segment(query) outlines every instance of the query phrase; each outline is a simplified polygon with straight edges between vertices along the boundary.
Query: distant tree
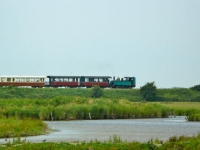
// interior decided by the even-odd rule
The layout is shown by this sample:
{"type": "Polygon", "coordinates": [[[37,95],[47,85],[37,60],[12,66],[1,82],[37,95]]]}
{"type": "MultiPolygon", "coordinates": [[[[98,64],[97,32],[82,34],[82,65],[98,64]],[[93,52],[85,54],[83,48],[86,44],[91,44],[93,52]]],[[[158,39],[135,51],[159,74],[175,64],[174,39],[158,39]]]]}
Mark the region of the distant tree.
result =
{"type": "Polygon", "coordinates": [[[148,101],[152,101],[156,100],[157,87],[156,87],[154,82],[147,82],[144,86],[140,87],[140,92],[143,98],[148,101]]]}
{"type": "Polygon", "coordinates": [[[101,87],[97,86],[93,86],[92,88],[91,97],[94,98],[100,98],[103,94],[103,89],[101,87]]]}
{"type": "Polygon", "coordinates": [[[200,84],[198,85],[196,85],[190,88],[190,89],[198,91],[200,91],[200,84]]]}

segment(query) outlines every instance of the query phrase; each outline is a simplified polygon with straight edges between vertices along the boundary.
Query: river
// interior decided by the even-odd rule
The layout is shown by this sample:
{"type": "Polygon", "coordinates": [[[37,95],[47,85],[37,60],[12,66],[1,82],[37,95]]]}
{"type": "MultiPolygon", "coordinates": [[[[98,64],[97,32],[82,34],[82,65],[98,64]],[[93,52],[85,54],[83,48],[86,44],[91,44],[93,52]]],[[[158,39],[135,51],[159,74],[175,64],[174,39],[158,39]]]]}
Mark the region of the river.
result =
{"type": "MultiPolygon", "coordinates": [[[[33,142],[41,142],[44,140],[54,142],[71,142],[84,141],[89,142],[87,141],[98,139],[96,140],[102,141],[107,140],[114,135],[119,136],[123,141],[127,140],[128,141],[133,141],[146,142],[153,138],[154,139],[158,138],[161,140],[166,141],[170,137],[175,135],[178,136],[185,135],[190,136],[197,135],[200,131],[200,122],[187,122],[183,116],[178,116],[174,118],[169,118],[147,119],[131,119],[117,120],[119,119],[113,120],[92,120],[70,121],[45,121],[51,129],[56,130],[46,135],[26,137],[26,141],[33,142]]],[[[9,141],[9,140],[5,141],[4,139],[0,139],[0,143],[5,143],[9,141]]],[[[10,141],[12,141],[11,137],[10,141]]],[[[21,138],[22,140],[25,138],[21,138]]]]}

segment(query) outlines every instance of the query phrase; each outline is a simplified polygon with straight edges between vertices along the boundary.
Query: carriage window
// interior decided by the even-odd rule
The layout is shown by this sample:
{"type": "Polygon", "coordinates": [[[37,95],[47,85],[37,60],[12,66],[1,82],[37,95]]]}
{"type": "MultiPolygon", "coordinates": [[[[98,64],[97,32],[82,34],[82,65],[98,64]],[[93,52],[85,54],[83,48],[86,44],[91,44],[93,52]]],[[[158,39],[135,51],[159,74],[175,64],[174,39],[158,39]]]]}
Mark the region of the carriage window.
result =
{"type": "Polygon", "coordinates": [[[89,78],[85,78],[85,82],[89,82],[89,78]]]}
{"type": "Polygon", "coordinates": [[[30,81],[31,82],[35,82],[35,78],[31,78],[30,81]]]}
{"type": "Polygon", "coordinates": [[[7,82],[11,82],[11,78],[7,78],[7,82]]]}
{"type": "Polygon", "coordinates": [[[5,82],[5,78],[1,78],[1,82],[5,82]]]}
{"type": "Polygon", "coordinates": [[[43,82],[43,78],[40,78],[40,82],[43,82]]]}
{"type": "Polygon", "coordinates": [[[34,81],[39,82],[39,78],[35,78],[37,79],[34,81]]]}
{"type": "Polygon", "coordinates": [[[25,78],[21,78],[21,82],[25,82],[25,78]]]}
{"type": "Polygon", "coordinates": [[[15,78],[12,78],[12,81],[15,82],[15,78]]]}
{"type": "Polygon", "coordinates": [[[99,78],[99,82],[103,82],[103,81],[102,77],[100,80],[99,78]]]}
{"type": "Polygon", "coordinates": [[[67,82],[69,80],[66,78],[64,78],[64,82],[67,82]]]}
{"type": "Polygon", "coordinates": [[[98,79],[94,79],[95,82],[98,82],[98,79]]]}
{"type": "Polygon", "coordinates": [[[55,78],[54,82],[55,81],[57,82],[61,80],[59,78],[55,78]]]}
{"type": "Polygon", "coordinates": [[[30,78],[26,78],[26,82],[30,82],[30,78]]]}
{"type": "Polygon", "coordinates": [[[74,80],[71,78],[69,78],[69,82],[72,82],[74,80]]]}
{"type": "Polygon", "coordinates": [[[20,78],[16,78],[16,82],[20,82],[20,78]]]}

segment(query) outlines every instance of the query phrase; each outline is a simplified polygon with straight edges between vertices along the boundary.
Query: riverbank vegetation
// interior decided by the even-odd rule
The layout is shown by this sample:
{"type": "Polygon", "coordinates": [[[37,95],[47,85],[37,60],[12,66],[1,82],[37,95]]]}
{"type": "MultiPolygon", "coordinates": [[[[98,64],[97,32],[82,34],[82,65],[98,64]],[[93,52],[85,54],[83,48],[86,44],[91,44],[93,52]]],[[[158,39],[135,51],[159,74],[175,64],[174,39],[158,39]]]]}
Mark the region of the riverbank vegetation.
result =
{"type": "Polygon", "coordinates": [[[181,102],[183,103],[177,102],[178,103],[170,102],[131,102],[125,99],[119,99],[97,98],[92,98],[72,96],[61,96],[50,99],[0,99],[0,116],[7,118],[13,117],[17,117],[21,119],[26,118],[38,119],[43,120],[73,120],[96,119],[123,119],[146,118],[156,118],[167,117],[170,115],[176,116],[177,115],[185,116],[189,116],[190,121],[198,121],[197,117],[200,112],[200,103],[196,102],[181,102]],[[192,117],[193,114],[196,117],[192,117]]]}
{"type": "Polygon", "coordinates": [[[167,150],[195,150],[200,149],[200,134],[196,135],[198,136],[189,137],[185,136],[176,137],[176,136],[171,137],[165,142],[158,140],[160,139],[150,140],[150,141],[146,143],[142,143],[136,142],[135,141],[131,142],[122,141],[119,137],[115,136],[115,135],[106,141],[102,142],[96,140],[88,142],[89,143],[83,142],[70,143],[64,142],[56,143],[52,142],[34,143],[26,142],[26,140],[21,141],[20,138],[15,139],[12,141],[8,141],[8,143],[3,145],[4,144],[0,145],[0,149],[19,150],[25,149],[34,150],[36,149],[39,150],[47,149],[52,150],[57,149],[62,150],[66,149],[73,150],[106,150],[112,150],[116,149],[123,150],[167,150]]]}
{"type": "Polygon", "coordinates": [[[8,138],[13,137],[30,136],[39,135],[47,133],[48,129],[47,125],[43,122],[40,120],[25,119],[11,118],[7,119],[3,118],[0,118],[0,138],[8,138]]]}

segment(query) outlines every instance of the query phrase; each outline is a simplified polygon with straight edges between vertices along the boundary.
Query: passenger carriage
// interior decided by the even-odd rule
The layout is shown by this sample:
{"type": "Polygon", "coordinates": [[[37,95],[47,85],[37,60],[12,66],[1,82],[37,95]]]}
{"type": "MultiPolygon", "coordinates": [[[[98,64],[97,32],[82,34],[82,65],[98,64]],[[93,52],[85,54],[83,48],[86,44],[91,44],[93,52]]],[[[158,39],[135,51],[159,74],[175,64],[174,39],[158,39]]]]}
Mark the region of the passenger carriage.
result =
{"type": "Polygon", "coordinates": [[[105,87],[109,87],[109,79],[112,77],[108,76],[81,76],[80,81],[80,85],[83,87],[91,87],[97,85],[95,86],[105,87]]]}
{"type": "Polygon", "coordinates": [[[29,87],[27,86],[34,87],[44,87],[45,83],[45,80],[46,76],[0,76],[0,86],[18,86],[22,87],[20,86],[24,87],[22,86],[29,87]]]}
{"type": "Polygon", "coordinates": [[[46,83],[46,86],[55,87],[76,87],[80,86],[80,76],[47,76],[48,80],[49,78],[49,82],[48,86],[46,83]]]}

